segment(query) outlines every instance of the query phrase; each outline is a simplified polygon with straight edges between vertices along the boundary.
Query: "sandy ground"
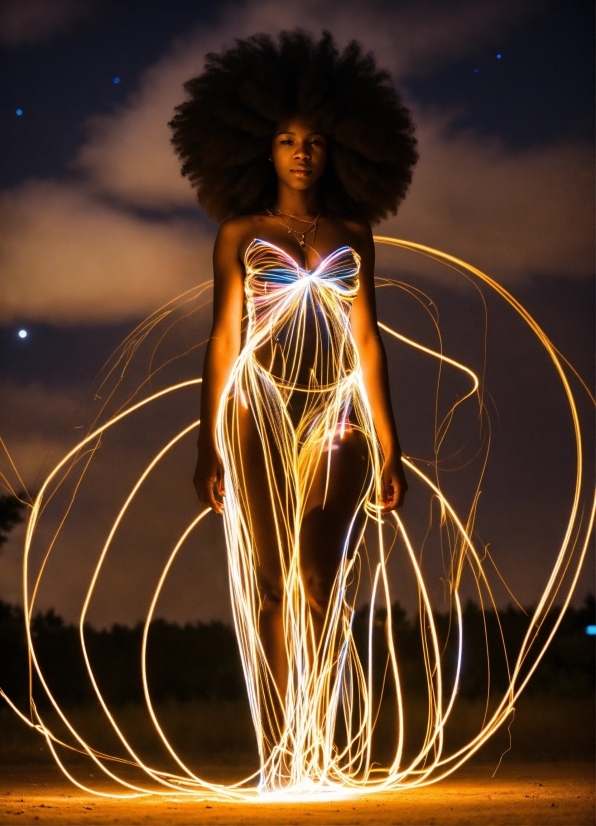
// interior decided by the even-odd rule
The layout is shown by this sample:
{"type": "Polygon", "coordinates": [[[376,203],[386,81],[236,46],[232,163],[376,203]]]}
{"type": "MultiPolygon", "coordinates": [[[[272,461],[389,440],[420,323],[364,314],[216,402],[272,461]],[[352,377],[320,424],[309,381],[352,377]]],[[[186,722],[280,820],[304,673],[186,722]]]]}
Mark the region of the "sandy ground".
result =
{"type": "Polygon", "coordinates": [[[495,778],[491,777],[494,767],[487,764],[465,767],[454,777],[432,786],[407,792],[394,792],[368,796],[349,801],[298,804],[294,803],[244,804],[173,800],[156,797],[125,802],[100,798],[80,792],[66,781],[54,765],[20,766],[0,766],[0,824],[161,824],[280,824],[361,824],[365,825],[464,824],[498,826],[502,824],[536,825],[561,824],[572,826],[595,823],[594,804],[594,765],[587,763],[511,763],[500,768],[495,778]]]}

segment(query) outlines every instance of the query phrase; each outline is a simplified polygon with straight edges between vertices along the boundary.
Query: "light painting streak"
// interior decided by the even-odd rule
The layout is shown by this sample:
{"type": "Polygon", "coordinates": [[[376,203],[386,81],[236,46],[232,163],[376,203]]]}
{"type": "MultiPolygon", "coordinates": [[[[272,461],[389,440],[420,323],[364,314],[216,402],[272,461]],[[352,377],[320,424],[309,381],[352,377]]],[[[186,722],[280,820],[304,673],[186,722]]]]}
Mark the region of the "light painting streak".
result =
{"type": "MultiPolygon", "coordinates": [[[[135,402],[157,371],[151,361],[148,377],[103,424],[97,424],[140,346],[154,330],[162,330],[157,347],[176,322],[174,310],[190,316],[204,304],[205,283],[159,309],[129,336],[106,374],[117,378],[90,433],[50,472],[33,503],[27,527],[23,563],[23,593],[31,667],[72,741],[68,743],[53,733],[32,699],[30,721],[0,689],[0,693],[23,721],[42,734],[64,774],[82,790],[109,797],[131,798],[152,794],[249,801],[333,798],[426,785],[448,776],[473,755],[509,717],[557,629],[572,596],[589,544],[595,513],[594,494],[585,477],[580,417],[569,377],[575,373],[527,311],[504,288],[480,270],[448,254],[418,243],[378,236],[375,241],[429,257],[490,288],[517,313],[540,342],[555,369],[567,399],[576,445],[576,477],[566,531],[546,586],[516,658],[509,667],[510,685],[470,743],[445,755],[444,734],[457,698],[463,659],[463,621],[460,592],[464,570],[472,573],[481,606],[487,598],[497,611],[487,572],[488,549],[476,547],[473,531],[480,481],[469,512],[460,516],[442,492],[437,463],[433,479],[407,456],[403,463],[438,504],[450,554],[449,594],[457,640],[457,664],[450,683],[443,674],[441,646],[420,556],[408,534],[403,516],[390,514],[412,570],[419,592],[421,645],[427,677],[428,725],[417,754],[404,763],[404,733],[409,722],[389,609],[385,629],[389,663],[373,662],[373,626],[376,606],[392,606],[387,560],[395,540],[387,546],[379,504],[381,458],[349,322],[350,306],[358,291],[359,256],[348,246],[336,250],[313,271],[304,271],[283,250],[257,239],[250,245],[245,259],[248,320],[245,341],[220,404],[216,437],[226,472],[225,526],[234,617],[261,760],[260,773],[234,785],[213,784],[198,777],[180,758],[161,727],[152,702],[146,664],[150,627],[161,592],[178,553],[209,511],[205,509],[182,531],[157,581],[143,631],[141,661],[145,703],[158,737],[183,774],[175,774],[147,765],[124,735],[101,693],[85,644],[84,624],[98,578],[119,527],[140,489],[169,451],[199,424],[193,421],[169,441],[145,467],[114,520],[93,571],[79,620],[80,642],[89,679],[106,718],[129,757],[103,755],[81,736],[48,686],[38,660],[30,625],[38,591],[51,553],[104,432],[158,399],[201,383],[200,377],[179,382],[135,402]],[[370,464],[349,530],[318,649],[301,574],[299,532],[310,489],[319,466],[330,470],[334,449],[352,427],[365,436],[370,464]],[[255,574],[255,538],[251,514],[251,491],[243,463],[242,446],[247,424],[255,429],[264,448],[267,493],[274,505],[275,534],[284,568],[284,629],[290,677],[285,692],[277,691],[259,636],[260,597],[255,574]],[[358,548],[365,528],[356,519],[361,510],[375,527],[376,551],[367,553],[372,578],[368,661],[361,664],[352,635],[354,603],[363,560],[358,548]],[[394,757],[384,769],[372,764],[372,741],[382,697],[375,695],[375,668],[385,669],[393,689],[397,731],[394,757]],[[75,490],[31,583],[29,553],[47,504],[72,475],[75,490]],[[58,753],[62,747],[85,754],[121,791],[92,788],[72,775],[58,753]],[[302,360],[305,329],[315,329],[316,357],[305,382],[302,360]],[[556,598],[563,605],[547,638],[538,640],[539,631],[556,598]],[[297,429],[287,405],[295,393],[304,394],[297,429]],[[140,769],[147,781],[132,782],[117,771],[121,765],[140,769]],[[337,741],[338,720],[345,731],[341,746],[337,741]]],[[[469,387],[436,426],[436,457],[457,407],[475,401],[483,414],[482,381],[469,367],[392,329],[380,322],[384,333],[463,376],[469,387]]],[[[377,279],[377,287],[417,290],[395,279],[377,279]]]]}

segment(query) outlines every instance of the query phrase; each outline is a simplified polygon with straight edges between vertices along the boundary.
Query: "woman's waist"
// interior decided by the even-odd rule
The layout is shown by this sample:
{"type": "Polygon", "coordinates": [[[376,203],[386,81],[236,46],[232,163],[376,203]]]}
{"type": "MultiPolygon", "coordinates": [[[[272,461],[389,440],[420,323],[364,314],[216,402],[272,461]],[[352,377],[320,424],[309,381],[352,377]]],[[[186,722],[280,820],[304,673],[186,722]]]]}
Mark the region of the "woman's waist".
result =
{"type": "Polygon", "coordinates": [[[350,336],[319,335],[310,337],[302,337],[298,335],[285,336],[272,333],[259,342],[259,340],[247,341],[246,346],[253,359],[277,375],[285,375],[289,372],[301,374],[306,380],[300,382],[308,385],[310,373],[338,375],[352,370],[357,360],[356,348],[350,336]]]}
{"type": "Polygon", "coordinates": [[[251,380],[263,381],[274,385],[280,390],[287,392],[294,392],[299,396],[304,396],[325,393],[337,393],[339,386],[352,384],[360,379],[360,369],[358,364],[335,364],[332,369],[322,369],[326,366],[319,363],[315,366],[311,365],[302,365],[300,369],[292,370],[289,364],[286,369],[276,369],[279,365],[262,362],[253,353],[253,357],[243,362],[243,384],[250,385],[251,380]]]}

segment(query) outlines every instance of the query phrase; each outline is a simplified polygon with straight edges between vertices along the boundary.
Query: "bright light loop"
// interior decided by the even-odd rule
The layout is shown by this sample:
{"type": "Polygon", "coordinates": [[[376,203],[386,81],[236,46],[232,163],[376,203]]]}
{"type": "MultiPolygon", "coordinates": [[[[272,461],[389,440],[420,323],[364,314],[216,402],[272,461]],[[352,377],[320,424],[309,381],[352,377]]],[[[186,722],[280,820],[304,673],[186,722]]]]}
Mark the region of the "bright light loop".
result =
{"type": "MultiPolygon", "coordinates": [[[[437,503],[450,554],[448,582],[456,643],[456,665],[449,678],[443,668],[442,647],[420,555],[400,514],[384,520],[379,505],[381,460],[349,320],[350,306],[358,291],[359,256],[348,246],[336,250],[313,271],[305,271],[279,247],[256,239],[246,252],[247,339],[221,400],[217,436],[228,480],[225,515],[234,616],[261,758],[260,782],[252,776],[230,786],[203,781],[180,758],[156,717],[146,666],[151,624],[164,586],[181,548],[199,529],[208,509],[191,520],[175,543],[157,579],[143,631],[141,657],[143,691],[147,710],[163,746],[184,774],[174,774],[146,765],[119,727],[100,690],[85,643],[84,623],[105,561],[119,527],[143,484],[173,448],[199,424],[191,421],[151,459],[131,489],[110,528],[94,568],[79,620],[80,641],[88,676],[107,721],[129,756],[129,760],[102,754],[86,741],[52,692],[40,666],[30,624],[47,563],[74,504],[76,494],[105,432],[158,399],[201,383],[200,377],[179,382],[134,402],[160,368],[153,369],[124,405],[71,449],[46,478],[32,506],[26,533],[23,563],[23,594],[30,661],[42,688],[72,740],[66,743],[53,734],[32,701],[33,718],[30,722],[0,689],[0,693],[22,720],[42,734],[65,775],[80,788],[102,796],[129,798],[154,794],[248,801],[329,799],[427,785],[446,777],[470,758],[507,719],[549,645],[570,601],[588,548],[595,517],[594,493],[585,477],[580,416],[569,378],[574,372],[523,306],[487,274],[455,257],[422,244],[381,236],[374,241],[430,257],[485,285],[510,305],[541,343],[553,366],[567,399],[575,441],[576,470],[571,507],[564,536],[547,583],[514,662],[508,664],[511,681],[474,737],[457,751],[446,752],[445,736],[457,699],[463,666],[463,622],[460,588],[464,571],[471,572],[482,606],[485,600],[496,609],[484,548],[477,548],[473,531],[480,484],[467,513],[458,513],[442,489],[438,469],[429,477],[412,458],[404,458],[412,479],[437,503]],[[329,470],[338,439],[343,440],[355,420],[367,440],[371,468],[351,520],[318,651],[313,655],[314,634],[300,571],[298,530],[318,462],[329,470]],[[277,505],[275,527],[277,543],[288,550],[283,573],[285,585],[284,621],[291,679],[282,698],[271,676],[258,633],[259,597],[254,580],[254,537],[246,500],[248,485],[242,466],[240,420],[252,410],[264,449],[267,471],[266,492],[277,505]],[[386,663],[373,660],[377,608],[393,604],[386,560],[397,542],[414,577],[419,596],[421,645],[427,682],[428,726],[416,754],[403,761],[408,708],[390,610],[385,617],[386,663]],[[361,663],[352,634],[354,599],[349,583],[359,580],[363,559],[358,551],[350,555],[351,544],[359,545],[364,529],[355,535],[358,512],[365,511],[377,548],[367,547],[372,589],[368,627],[368,658],[361,663]],[[395,753],[383,771],[374,766],[373,740],[381,699],[374,674],[385,668],[385,682],[392,687],[396,727],[395,753]],[[36,570],[30,572],[30,553],[55,492],[69,482],[75,491],[36,570]],[[59,755],[63,747],[84,753],[122,792],[94,790],[74,777],[59,755]],[[294,392],[301,393],[305,331],[315,318],[318,357],[308,379],[304,411],[296,432],[286,405],[294,392]],[[277,697],[286,712],[273,737],[264,722],[277,697]],[[563,608],[548,634],[537,635],[556,598],[563,608]],[[117,771],[120,764],[137,767],[147,782],[132,782],[117,771]],[[263,364],[259,349],[273,341],[280,361],[263,364]],[[274,453],[283,463],[284,492],[274,471],[274,453]],[[335,736],[339,720],[345,728],[345,742],[338,747],[335,736]],[[395,538],[387,545],[387,527],[395,527],[395,538]]],[[[457,408],[475,400],[483,414],[482,383],[473,370],[443,352],[439,330],[437,349],[406,337],[383,321],[378,326],[394,341],[463,375],[467,389],[455,399],[440,428],[442,440],[457,408]]],[[[148,334],[174,325],[175,311],[195,312],[206,288],[204,284],[162,307],[127,338],[107,377],[122,376],[148,334]]],[[[382,287],[409,288],[400,282],[384,278],[382,287]]]]}

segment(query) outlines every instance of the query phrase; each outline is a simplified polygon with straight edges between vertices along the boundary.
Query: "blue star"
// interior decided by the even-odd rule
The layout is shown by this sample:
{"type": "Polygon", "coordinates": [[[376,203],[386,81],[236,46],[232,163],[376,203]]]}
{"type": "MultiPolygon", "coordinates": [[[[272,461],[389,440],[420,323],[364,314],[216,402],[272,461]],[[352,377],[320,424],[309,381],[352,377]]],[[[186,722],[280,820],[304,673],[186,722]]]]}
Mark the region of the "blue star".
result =
{"type": "Polygon", "coordinates": [[[502,54],[498,53],[497,55],[496,53],[496,58],[499,59],[501,59],[502,58],[502,54]]]}
{"type": "Polygon", "coordinates": [[[474,71],[475,73],[479,73],[480,69],[477,67],[473,69],[475,70],[474,71]]]}
{"type": "Polygon", "coordinates": [[[116,84],[118,84],[120,82],[120,78],[118,77],[114,77],[113,79],[113,83],[116,84]]]}
{"type": "Polygon", "coordinates": [[[21,116],[23,114],[23,110],[19,108],[16,109],[16,114],[17,116],[21,116]]]}

